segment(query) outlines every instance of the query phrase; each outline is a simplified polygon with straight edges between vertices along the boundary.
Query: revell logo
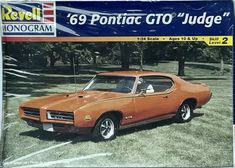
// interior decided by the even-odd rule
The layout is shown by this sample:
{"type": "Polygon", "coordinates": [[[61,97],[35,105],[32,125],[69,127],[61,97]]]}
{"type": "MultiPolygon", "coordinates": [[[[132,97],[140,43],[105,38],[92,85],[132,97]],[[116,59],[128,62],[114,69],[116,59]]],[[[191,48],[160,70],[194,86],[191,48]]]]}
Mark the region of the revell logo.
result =
{"type": "Polygon", "coordinates": [[[32,7],[31,11],[27,11],[23,10],[19,11],[14,11],[12,7],[13,6],[11,6],[7,4],[1,7],[3,8],[1,9],[2,13],[2,21],[18,21],[16,20],[23,21],[40,21],[41,19],[41,8],[33,7],[32,7]]]}
{"type": "Polygon", "coordinates": [[[2,27],[3,36],[56,36],[55,9],[55,3],[53,2],[42,3],[38,2],[40,3],[9,3],[3,4],[1,5],[2,27]]]}

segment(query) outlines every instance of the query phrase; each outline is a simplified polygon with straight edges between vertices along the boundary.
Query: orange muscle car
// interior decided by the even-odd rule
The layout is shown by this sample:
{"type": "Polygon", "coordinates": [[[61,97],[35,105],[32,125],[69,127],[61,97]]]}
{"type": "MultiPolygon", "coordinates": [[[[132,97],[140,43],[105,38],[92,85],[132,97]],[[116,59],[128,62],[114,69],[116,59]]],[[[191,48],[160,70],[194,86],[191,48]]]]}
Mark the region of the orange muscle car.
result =
{"type": "Polygon", "coordinates": [[[84,89],[76,93],[70,93],[56,94],[39,98],[23,103],[19,108],[20,117],[33,127],[37,127],[47,131],[64,132],[71,132],[81,134],[91,134],[97,140],[109,140],[115,138],[118,130],[137,125],[174,117],[181,122],[186,122],[191,120],[193,109],[200,108],[210,100],[212,94],[209,88],[204,83],[190,83],[174,75],[165,73],[146,71],[119,71],[115,72],[109,72],[98,74],[88,83],[84,89]]]}

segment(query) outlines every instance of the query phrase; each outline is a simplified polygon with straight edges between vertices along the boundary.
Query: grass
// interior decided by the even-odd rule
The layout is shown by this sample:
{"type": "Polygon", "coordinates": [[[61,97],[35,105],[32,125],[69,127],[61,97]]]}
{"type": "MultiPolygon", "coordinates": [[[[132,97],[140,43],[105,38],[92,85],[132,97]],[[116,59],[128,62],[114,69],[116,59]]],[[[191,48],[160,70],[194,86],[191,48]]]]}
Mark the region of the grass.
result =
{"type": "MultiPolygon", "coordinates": [[[[205,166],[209,167],[214,166],[223,167],[228,166],[232,166],[232,77],[231,72],[227,71],[224,77],[216,76],[216,70],[217,64],[206,64],[208,67],[193,63],[186,66],[186,73],[188,78],[194,77],[195,80],[204,78],[202,82],[208,84],[214,94],[209,103],[202,108],[195,110],[194,118],[190,122],[182,124],[175,123],[171,120],[168,120],[120,131],[118,137],[114,141],[96,143],[91,141],[89,137],[79,136],[72,134],[64,134],[45,132],[28,126],[18,117],[17,110],[19,104],[34,97],[42,96],[53,93],[74,91],[75,84],[71,84],[72,80],[63,78],[55,77],[45,75],[39,78],[24,80],[9,79],[7,82],[7,92],[12,93],[25,94],[29,94],[29,97],[6,97],[5,102],[5,139],[3,159],[5,167],[39,164],[44,162],[51,166],[73,166],[80,167],[97,166],[101,167],[108,166],[130,166],[134,167],[145,166],[166,166],[174,167],[205,166]],[[8,163],[14,160],[33,153],[71,140],[71,143],[37,154],[10,164],[8,163]],[[91,154],[101,154],[106,154],[108,155],[95,157],[91,154]],[[51,161],[62,161],[55,164],[51,161]],[[65,160],[73,158],[72,161],[65,160]],[[85,158],[89,156],[92,158],[85,158]]],[[[174,61],[169,63],[163,63],[156,67],[150,66],[145,66],[145,69],[155,69],[168,72],[176,72],[177,65],[174,61]]],[[[78,80],[78,89],[82,88],[85,83],[78,80]]],[[[230,66],[226,64],[226,68],[231,70],[230,66]]],[[[104,66],[103,69],[108,68],[114,66],[104,66]]]]}

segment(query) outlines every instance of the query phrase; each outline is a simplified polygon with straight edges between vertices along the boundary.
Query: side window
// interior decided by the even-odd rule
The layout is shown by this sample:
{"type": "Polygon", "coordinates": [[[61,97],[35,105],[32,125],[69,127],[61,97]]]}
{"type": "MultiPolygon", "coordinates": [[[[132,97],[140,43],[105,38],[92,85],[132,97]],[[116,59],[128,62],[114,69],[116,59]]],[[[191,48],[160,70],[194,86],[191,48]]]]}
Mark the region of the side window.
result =
{"type": "Polygon", "coordinates": [[[162,76],[142,76],[144,77],[140,77],[138,83],[137,87],[137,91],[135,92],[140,93],[142,91],[144,91],[144,93],[151,93],[162,92],[166,91],[172,87],[173,86],[173,82],[170,78],[162,76]]]}

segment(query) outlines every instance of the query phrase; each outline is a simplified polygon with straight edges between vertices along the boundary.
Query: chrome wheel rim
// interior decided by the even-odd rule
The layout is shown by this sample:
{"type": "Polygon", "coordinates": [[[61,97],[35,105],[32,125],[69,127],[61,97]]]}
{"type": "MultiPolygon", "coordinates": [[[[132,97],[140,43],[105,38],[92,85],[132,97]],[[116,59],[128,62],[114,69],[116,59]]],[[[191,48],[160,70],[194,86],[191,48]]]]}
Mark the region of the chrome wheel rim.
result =
{"type": "Polygon", "coordinates": [[[182,106],[181,111],[181,115],[183,120],[188,120],[189,119],[191,114],[191,110],[189,105],[186,104],[182,106]]]}
{"type": "Polygon", "coordinates": [[[112,120],[108,118],[107,118],[103,120],[100,126],[100,133],[104,139],[108,139],[114,135],[114,124],[112,120]]]}

